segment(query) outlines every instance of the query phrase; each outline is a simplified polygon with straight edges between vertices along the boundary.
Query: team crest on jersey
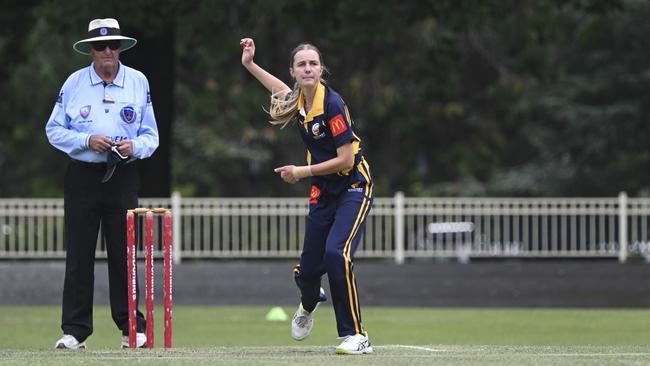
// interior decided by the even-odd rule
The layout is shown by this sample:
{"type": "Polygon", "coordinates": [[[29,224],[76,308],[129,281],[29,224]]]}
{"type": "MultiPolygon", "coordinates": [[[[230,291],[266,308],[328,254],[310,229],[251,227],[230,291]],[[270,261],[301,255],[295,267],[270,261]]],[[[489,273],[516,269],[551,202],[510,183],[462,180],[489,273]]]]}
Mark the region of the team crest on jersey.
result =
{"type": "Polygon", "coordinates": [[[84,119],[88,117],[90,113],[91,109],[91,105],[85,105],[87,106],[83,106],[80,110],[80,114],[84,119]]]}
{"type": "Polygon", "coordinates": [[[321,128],[321,124],[319,122],[315,122],[312,126],[311,130],[313,138],[315,139],[319,139],[324,137],[325,135],[321,128]]]}
{"type": "Polygon", "coordinates": [[[120,112],[120,115],[123,121],[127,123],[132,123],[135,121],[136,117],[136,113],[134,108],[130,106],[128,106],[123,108],[120,112]]]}

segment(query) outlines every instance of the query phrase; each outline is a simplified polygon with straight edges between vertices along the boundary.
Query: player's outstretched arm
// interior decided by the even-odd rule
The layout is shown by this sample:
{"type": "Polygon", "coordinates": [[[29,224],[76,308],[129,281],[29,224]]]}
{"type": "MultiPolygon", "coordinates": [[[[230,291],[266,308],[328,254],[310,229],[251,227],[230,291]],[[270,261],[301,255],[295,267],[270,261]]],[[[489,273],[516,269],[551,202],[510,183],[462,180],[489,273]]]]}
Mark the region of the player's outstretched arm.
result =
{"type": "Polygon", "coordinates": [[[278,97],[283,98],[286,93],[290,92],[292,89],[283,82],[259,66],[254,62],[255,46],[253,39],[249,38],[244,38],[240,40],[240,44],[242,47],[242,64],[263,86],[273,94],[277,94],[278,97]]]}

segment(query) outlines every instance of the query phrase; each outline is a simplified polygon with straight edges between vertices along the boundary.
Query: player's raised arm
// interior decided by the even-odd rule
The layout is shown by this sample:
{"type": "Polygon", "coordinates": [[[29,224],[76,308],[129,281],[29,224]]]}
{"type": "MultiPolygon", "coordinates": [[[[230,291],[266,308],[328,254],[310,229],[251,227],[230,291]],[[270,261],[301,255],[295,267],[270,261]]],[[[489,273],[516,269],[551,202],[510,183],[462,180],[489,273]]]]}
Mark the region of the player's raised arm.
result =
{"type": "Polygon", "coordinates": [[[242,64],[263,86],[273,94],[279,93],[276,95],[281,98],[292,89],[279,79],[262,68],[254,62],[255,46],[253,39],[249,38],[244,38],[240,40],[240,44],[242,47],[242,64]]]}

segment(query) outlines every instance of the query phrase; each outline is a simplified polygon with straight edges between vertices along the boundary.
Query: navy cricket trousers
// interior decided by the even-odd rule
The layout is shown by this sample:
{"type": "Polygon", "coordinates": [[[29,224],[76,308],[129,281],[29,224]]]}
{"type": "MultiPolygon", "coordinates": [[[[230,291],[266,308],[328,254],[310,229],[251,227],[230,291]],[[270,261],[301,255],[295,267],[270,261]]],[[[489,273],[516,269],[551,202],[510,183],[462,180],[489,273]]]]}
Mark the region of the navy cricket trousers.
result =
{"type": "Polygon", "coordinates": [[[338,333],[340,337],[361,333],[365,333],[362,323],[357,283],[353,270],[353,259],[364,230],[366,218],[372,205],[372,186],[363,185],[358,187],[348,189],[336,196],[329,196],[323,192],[316,200],[312,198],[306,228],[303,250],[299,265],[294,270],[295,280],[301,292],[301,302],[306,311],[312,311],[319,300],[319,293],[322,276],[327,272],[337,324],[338,333]]]}

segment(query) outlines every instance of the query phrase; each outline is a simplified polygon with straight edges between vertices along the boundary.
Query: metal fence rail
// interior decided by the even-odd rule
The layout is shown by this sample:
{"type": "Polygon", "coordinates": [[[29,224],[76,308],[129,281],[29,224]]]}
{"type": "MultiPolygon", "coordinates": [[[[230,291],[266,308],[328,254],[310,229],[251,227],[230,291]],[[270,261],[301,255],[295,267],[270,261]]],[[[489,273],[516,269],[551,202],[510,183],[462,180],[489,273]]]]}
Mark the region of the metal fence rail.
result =
{"type": "Polygon", "coordinates": [[[572,198],[552,199],[502,199],[492,198],[470,199],[427,199],[405,199],[406,250],[405,257],[430,256],[506,256],[531,257],[616,256],[619,248],[618,235],[618,199],[576,199],[572,198]],[[434,233],[428,229],[431,223],[448,223],[451,222],[464,222],[472,224],[473,229],[460,232],[434,233]]]}
{"type": "MultiPolygon", "coordinates": [[[[366,224],[365,232],[356,257],[379,258],[394,258],[399,264],[407,258],[426,257],[457,257],[461,259],[472,257],[613,257],[623,261],[630,255],[647,255],[650,251],[648,239],[650,224],[650,199],[640,198],[628,199],[623,192],[618,198],[408,198],[399,193],[392,197],[376,198],[366,224]]],[[[174,240],[176,261],[182,258],[294,258],[300,255],[309,201],[302,198],[182,198],[176,194],[170,198],[140,199],[140,206],[172,208],[174,215],[174,240]]],[[[61,258],[65,256],[63,210],[63,199],[14,199],[0,199],[0,258],[61,258]]],[[[105,245],[99,235],[96,256],[105,257],[105,245]]],[[[156,230],[155,241],[161,254],[161,232],[156,230]]]]}

